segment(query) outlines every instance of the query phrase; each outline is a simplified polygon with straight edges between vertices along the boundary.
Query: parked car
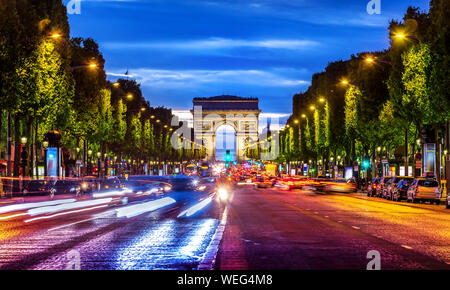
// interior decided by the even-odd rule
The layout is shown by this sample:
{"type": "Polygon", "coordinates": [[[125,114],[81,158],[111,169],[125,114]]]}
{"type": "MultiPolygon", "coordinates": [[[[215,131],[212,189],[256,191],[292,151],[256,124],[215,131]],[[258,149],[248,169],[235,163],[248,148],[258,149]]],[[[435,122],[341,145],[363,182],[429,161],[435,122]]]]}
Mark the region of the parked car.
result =
{"type": "Polygon", "coordinates": [[[385,196],[384,192],[385,192],[387,188],[387,183],[394,177],[390,176],[385,176],[381,178],[377,187],[376,196],[379,197],[383,197],[385,196]]]}
{"type": "Polygon", "coordinates": [[[414,203],[421,201],[429,201],[432,203],[440,204],[441,194],[441,190],[439,184],[435,179],[429,178],[416,178],[410,186],[407,192],[407,200],[414,203]]]}
{"type": "Polygon", "coordinates": [[[368,197],[375,196],[377,193],[377,188],[379,185],[379,181],[380,183],[381,178],[377,177],[375,178],[373,178],[372,181],[369,182],[367,189],[367,195],[368,197]]]}
{"type": "Polygon", "coordinates": [[[26,196],[37,196],[41,195],[53,197],[55,193],[55,188],[54,190],[53,182],[48,180],[31,180],[25,184],[23,191],[23,195],[26,196]]]}
{"type": "Polygon", "coordinates": [[[81,184],[79,181],[71,180],[59,180],[54,184],[55,194],[74,194],[78,197],[81,193],[81,184]]]}
{"type": "MultiPolygon", "coordinates": [[[[411,183],[414,179],[413,177],[405,176],[395,176],[389,181],[387,185],[386,196],[385,198],[387,199],[394,200],[394,192],[397,187],[397,184],[402,181],[407,181],[407,183],[411,183]]],[[[398,195],[397,196],[396,194],[395,199],[398,199],[398,195]]],[[[406,195],[403,196],[406,197],[406,195]]]]}

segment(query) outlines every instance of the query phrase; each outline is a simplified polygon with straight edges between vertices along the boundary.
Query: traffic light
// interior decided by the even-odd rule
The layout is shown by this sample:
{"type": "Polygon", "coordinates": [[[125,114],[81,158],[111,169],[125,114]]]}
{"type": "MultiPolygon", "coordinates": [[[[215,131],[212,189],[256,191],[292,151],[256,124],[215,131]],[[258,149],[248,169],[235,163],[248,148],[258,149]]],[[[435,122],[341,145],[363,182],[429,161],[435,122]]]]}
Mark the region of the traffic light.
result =
{"type": "Polygon", "coordinates": [[[231,161],[232,159],[231,153],[230,150],[226,150],[225,159],[225,161],[231,161]]]}
{"type": "Polygon", "coordinates": [[[370,167],[370,162],[369,157],[368,159],[367,157],[363,159],[362,166],[367,169],[368,168],[370,167]]]}

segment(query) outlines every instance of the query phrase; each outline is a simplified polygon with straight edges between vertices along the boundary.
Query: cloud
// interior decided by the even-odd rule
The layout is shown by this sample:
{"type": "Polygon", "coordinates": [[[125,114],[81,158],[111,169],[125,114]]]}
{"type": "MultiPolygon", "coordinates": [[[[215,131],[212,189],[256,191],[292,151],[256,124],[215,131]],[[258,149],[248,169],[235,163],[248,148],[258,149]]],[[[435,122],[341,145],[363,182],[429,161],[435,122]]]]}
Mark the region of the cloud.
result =
{"type": "MultiPolygon", "coordinates": [[[[310,84],[309,81],[298,79],[284,75],[280,68],[273,71],[255,70],[169,70],[142,68],[137,69],[130,69],[131,74],[128,77],[134,78],[141,83],[142,86],[150,86],[162,88],[172,88],[176,87],[177,89],[201,87],[217,84],[229,84],[234,86],[239,85],[247,85],[259,87],[285,87],[306,86],[310,84]]],[[[107,72],[108,76],[117,77],[127,77],[122,72],[127,70],[121,68],[120,70],[107,72]]],[[[290,75],[293,75],[293,70],[289,68],[290,75]]]]}
{"type": "Polygon", "coordinates": [[[306,49],[316,47],[320,45],[320,43],[316,41],[308,40],[284,39],[275,39],[253,40],[231,39],[215,37],[211,37],[211,38],[199,40],[159,42],[107,42],[102,45],[107,49],[177,49],[200,50],[213,50],[222,49],[245,48],[284,49],[292,50],[295,49],[306,49]]]}

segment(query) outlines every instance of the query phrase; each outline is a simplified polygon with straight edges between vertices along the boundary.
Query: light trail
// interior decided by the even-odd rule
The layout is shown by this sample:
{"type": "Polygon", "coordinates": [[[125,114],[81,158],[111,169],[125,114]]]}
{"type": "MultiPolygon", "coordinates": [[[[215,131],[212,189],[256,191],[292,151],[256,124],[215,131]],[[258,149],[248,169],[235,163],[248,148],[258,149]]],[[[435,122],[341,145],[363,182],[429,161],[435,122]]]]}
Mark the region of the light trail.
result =
{"type": "Polygon", "coordinates": [[[193,215],[211,203],[212,199],[212,197],[209,197],[205,199],[191,207],[185,210],[178,215],[178,217],[181,217],[185,215],[187,217],[189,217],[193,215]]]}
{"type": "Polygon", "coordinates": [[[17,204],[0,207],[0,214],[5,213],[23,210],[27,210],[28,209],[55,205],[71,203],[76,202],[76,199],[60,199],[62,200],[57,200],[42,202],[31,203],[27,203],[17,204]]]}
{"type": "Polygon", "coordinates": [[[52,213],[66,210],[70,210],[80,208],[99,205],[101,204],[110,203],[112,200],[112,198],[105,198],[103,199],[94,200],[82,201],[75,202],[68,204],[62,204],[54,206],[49,206],[45,207],[35,208],[28,210],[28,214],[31,216],[42,214],[52,213]]]}
{"type": "Polygon", "coordinates": [[[78,210],[71,211],[59,213],[54,214],[49,216],[45,216],[33,218],[26,220],[23,222],[28,223],[37,220],[49,219],[64,215],[82,212],[88,211],[101,208],[107,207],[109,205],[101,205],[99,206],[91,207],[78,210]]]}
{"type": "Polygon", "coordinates": [[[164,198],[148,202],[141,204],[127,206],[122,208],[116,209],[117,217],[125,217],[129,218],[132,217],[148,212],[153,211],[172,204],[176,202],[173,198],[167,197],[164,198]]]}

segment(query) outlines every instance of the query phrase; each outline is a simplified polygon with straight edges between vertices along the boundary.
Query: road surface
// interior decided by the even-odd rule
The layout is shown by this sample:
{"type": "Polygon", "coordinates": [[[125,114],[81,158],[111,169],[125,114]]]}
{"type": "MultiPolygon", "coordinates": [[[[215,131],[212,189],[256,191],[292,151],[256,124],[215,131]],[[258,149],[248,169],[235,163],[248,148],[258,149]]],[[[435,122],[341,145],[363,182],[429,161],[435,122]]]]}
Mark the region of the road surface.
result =
{"type": "MultiPolygon", "coordinates": [[[[344,194],[324,194],[303,190],[284,191],[276,189],[257,189],[252,186],[244,185],[235,188],[229,205],[220,204],[210,194],[194,192],[179,192],[161,196],[147,196],[134,200],[114,199],[106,204],[100,203],[83,207],[39,212],[52,206],[18,210],[0,213],[0,269],[153,269],[216,269],[220,270],[241,269],[348,269],[365,270],[374,256],[368,257],[368,253],[380,253],[380,269],[450,269],[450,211],[443,206],[388,201],[377,198],[369,198],[360,193],[344,194]],[[155,209],[149,202],[156,201],[160,203],[162,198],[170,198],[174,201],[155,209]],[[145,211],[130,212],[129,206],[145,205],[145,211]],[[189,216],[178,217],[183,211],[193,208],[198,211],[189,216]]],[[[9,204],[3,199],[0,211],[9,204]]],[[[84,200],[70,202],[74,205],[84,200]]]]}

